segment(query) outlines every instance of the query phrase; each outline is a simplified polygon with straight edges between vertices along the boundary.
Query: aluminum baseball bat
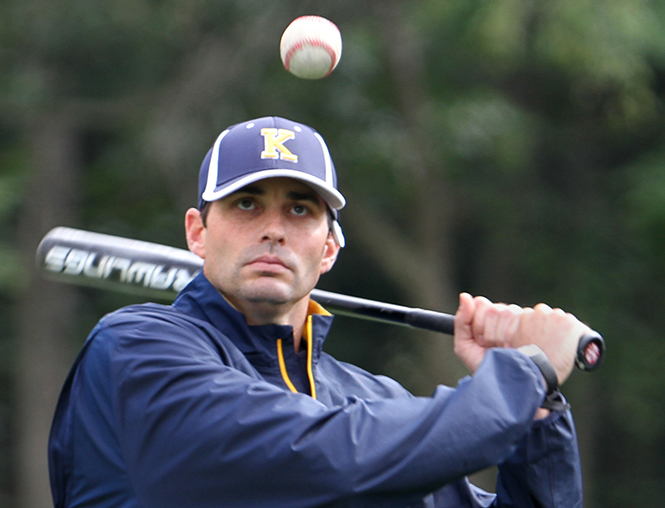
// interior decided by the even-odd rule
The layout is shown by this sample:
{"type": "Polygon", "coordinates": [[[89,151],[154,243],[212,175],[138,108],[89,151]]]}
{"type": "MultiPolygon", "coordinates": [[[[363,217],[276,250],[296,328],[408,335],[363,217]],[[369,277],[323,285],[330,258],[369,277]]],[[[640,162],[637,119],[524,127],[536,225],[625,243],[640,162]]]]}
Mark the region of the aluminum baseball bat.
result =
{"type": "MultiPolygon", "coordinates": [[[[114,290],[161,300],[173,300],[182,289],[193,279],[203,266],[203,259],[189,251],[159,244],[65,227],[57,227],[48,232],[37,247],[36,258],[38,270],[48,278],[74,284],[114,290]]],[[[434,331],[454,335],[454,316],[450,314],[380,302],[314,289],[310,297],[334,314],[434,331]]],[[[605,352],[605,341],[596,331],[582,336],[579,343],[576,365],[580,370],[591,371],[598,367],[605,352]]]]}

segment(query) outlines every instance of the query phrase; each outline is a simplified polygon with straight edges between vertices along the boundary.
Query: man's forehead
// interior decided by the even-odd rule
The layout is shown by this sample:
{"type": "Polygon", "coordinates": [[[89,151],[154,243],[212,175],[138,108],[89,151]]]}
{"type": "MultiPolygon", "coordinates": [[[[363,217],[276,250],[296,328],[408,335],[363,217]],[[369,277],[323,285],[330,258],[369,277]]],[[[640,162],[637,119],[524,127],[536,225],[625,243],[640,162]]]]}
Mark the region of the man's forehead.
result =
{"type": "Polygon", "coordinates": [[[276,178],[269,178],[256,181],[245,186],[233,193],[237,195],[241,193],[255,195],[264,195],[270,192],[275,192],[291,198],[304,199],[308,199],[323,204],[324,202],[321,196],[311,187],[305,183],[296,179],[285,177],[280,177],[276,178]]]}

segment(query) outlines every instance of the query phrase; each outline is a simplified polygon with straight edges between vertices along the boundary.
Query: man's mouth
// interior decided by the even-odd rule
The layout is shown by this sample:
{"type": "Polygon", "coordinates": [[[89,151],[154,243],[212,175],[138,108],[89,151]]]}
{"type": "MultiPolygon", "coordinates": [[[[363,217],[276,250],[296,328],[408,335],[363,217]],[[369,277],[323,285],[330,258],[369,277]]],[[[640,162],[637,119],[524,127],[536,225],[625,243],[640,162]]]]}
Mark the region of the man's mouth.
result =
{"type": "Polygon", "coordinates": [[[263,272],[280,272],[285,270],[289,268],[284,261],[280,258],[276,256],[270,255],[263,255],[256,258],[247,264],[253,268],[263,272]]]}

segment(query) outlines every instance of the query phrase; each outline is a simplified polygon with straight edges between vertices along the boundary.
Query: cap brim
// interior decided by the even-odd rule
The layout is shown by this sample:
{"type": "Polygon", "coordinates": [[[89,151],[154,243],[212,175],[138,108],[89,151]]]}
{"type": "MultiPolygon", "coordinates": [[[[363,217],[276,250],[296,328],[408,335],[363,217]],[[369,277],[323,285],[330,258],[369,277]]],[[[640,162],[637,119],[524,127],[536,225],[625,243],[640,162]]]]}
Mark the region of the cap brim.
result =
{"type": "Polygon", "coordinates": [[[342,209],[346,203],[345,199],[342,194],[333,187],[325,184],[322,180],[301,171],[289,169],[270,169],[252,173],[229,182],[223,186],[215,189],[211,192],[207,190],[202,193],[201,200],[209,202],[221,199],[233,193],[250,184],[264,179],[281,177],[292,178],[304,182],[315,190],[331,208],[338,210],[342,209]]]}

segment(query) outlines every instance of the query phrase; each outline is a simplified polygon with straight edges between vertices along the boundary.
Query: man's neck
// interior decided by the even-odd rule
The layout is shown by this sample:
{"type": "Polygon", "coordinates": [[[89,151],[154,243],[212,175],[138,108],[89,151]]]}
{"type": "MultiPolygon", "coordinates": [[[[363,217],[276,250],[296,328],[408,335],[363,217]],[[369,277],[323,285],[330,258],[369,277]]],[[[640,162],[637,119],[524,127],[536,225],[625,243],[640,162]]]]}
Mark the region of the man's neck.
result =
{"type": "Polygon", "coordinates": [[[293,330],[294,347],[296,352],[299,350],[309,306],[309,295],[308,295],[294,304],[290,303],[282,305],[277,305],[269,303],[245,302],[234,304],[225,297],[230,304],[245,316],[248,325],[264,325],[273,324],[287,326],[291,326],[293,330]]]}

